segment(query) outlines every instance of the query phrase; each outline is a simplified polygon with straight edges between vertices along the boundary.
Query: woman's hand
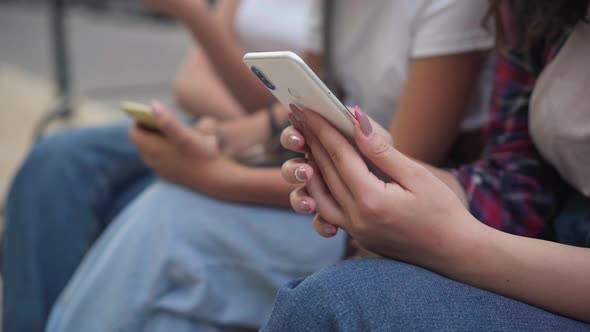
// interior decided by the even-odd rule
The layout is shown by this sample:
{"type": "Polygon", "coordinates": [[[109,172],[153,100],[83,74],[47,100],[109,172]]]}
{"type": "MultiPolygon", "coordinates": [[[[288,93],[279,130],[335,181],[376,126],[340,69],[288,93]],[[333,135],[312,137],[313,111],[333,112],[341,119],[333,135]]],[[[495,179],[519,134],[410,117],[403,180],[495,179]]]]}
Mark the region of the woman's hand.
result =
{"type": "Polygon", "coordinates": [[[456,244],[469,232],[476,230],[479,225],[468,212],[453,191],[423,166],[403,155],[377,133],[366,115],[357,109],[358,122],[355,129],[355,141],[362,155],[330,124],[313,111],[296,112],[292,120],[299,131],[291,127],[283,132],[282,143],[286,148],[297,151],[307,151],[308,163],[303,160],[293,160],[285,163],[282,170],[284,178],[291,183],[305,184],[291,194],[291,204],[296,211],[306,213],[318,212],[313,226],[322,236],[333,236],[338,226],[351,234],[363,247],[384,255],[428,266],[439,263],[457,250],[456,244]],[[386,183],[371,173],[363,159],[362,154],[382,171],[392,178],[394,182],[386,183]]]}
{"type": "Polygon", "coordinates": [[[152,107],[160,132],[148,131],[137,125],[133,126],[130,131],[130,137],[147,165],[151,167],[161,177],[170,181],[196,189],[210,184],[218,178],[222,178],[223,164],[231,162],[221,157],[217,132],[217,122],[210,118],[203,118],[192,128],[180,123],[162,104],[155,102],[152,107]]]}

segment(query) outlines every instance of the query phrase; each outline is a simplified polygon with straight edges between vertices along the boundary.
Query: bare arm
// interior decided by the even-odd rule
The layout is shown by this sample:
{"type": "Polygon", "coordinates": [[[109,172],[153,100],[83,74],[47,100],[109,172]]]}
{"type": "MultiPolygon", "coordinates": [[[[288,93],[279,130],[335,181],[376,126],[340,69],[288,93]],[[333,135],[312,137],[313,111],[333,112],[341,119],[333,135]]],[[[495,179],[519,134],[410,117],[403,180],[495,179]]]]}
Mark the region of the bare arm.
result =
{"type": "Polygon", "coordinates": [[[255,168],[243,166],[228,159],[223,159],[216,162],[209,176],[204,176],[197,171],[193,174],[174,182],[180,183],[194,190],[218,199],[233,202],[248,204],[254,204],[281,207],[289,207],[289,196],[291,191],[296,187],[286,183],[281,176],[280,168],[255,168]]]}
{"type": "Polygon", "coordinates": [[[188,1],[177,17],[186,25],[207,55],[216,71],[232,93],[244,108],[251,111],[264,106],[272,96],[261,82],[257,79],[243,63],[242,58],[245,53],[237,41],[233,29],[233,24],[227,23],[234,20],[237,9],[238,1],[220,1],[216,10],[216,15],[212,15],[209,11],[203,8],[203,3],[196,1],[188,1]]]}
{"type": "Polygon", "coordinates": [[[459,252],[456,260],[451,264],[441,264],[436,270],[454,279],[543,308],[549,311],[590,323],[590,249],[579,248],[541,240],[517,236],[498,231],[472,220],[481,226],[476,234],[469,234],[459,252]]]}
{"type": "Polygon", "coordinates": [[[444,161],[460,129],[461,123],[472,98],[485,58],[481,51],[461,54],[428,58],[413,59],[409,67],[409,76],[402,94],[397,111],[391,126],[391,132],[396,147],[405,154],[429,164],[438,165],[444,161]]]}

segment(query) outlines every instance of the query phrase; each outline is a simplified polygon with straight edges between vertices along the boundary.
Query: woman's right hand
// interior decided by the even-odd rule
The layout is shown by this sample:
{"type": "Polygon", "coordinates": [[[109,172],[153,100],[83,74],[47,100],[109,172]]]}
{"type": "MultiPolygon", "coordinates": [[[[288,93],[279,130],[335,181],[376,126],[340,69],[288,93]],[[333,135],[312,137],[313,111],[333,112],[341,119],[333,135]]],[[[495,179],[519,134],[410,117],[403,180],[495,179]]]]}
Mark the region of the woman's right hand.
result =
{"type": "Polygon", "coordinates": [[[355,149],[340,133],[325,120],[312,111],[305,110],[292,120],[298,129],[291,127],[284,131],[281,140],[286,149],[306,152],[309,160],[290,160],[282,168],[283,176],[288,182],[303,185],[291,194],[291,204],[296,211],[304,213],[318,213],[313,224],[317,232],[324,236],[333,236],[338,228],[344,229],[364,247],[380,254],[426,266],[440,263],[457,251],[457,245],[463,244],[467,234],[479,230],[481,224],[475,221],[451,189],[423,166],[400,153],[377,133],[364,113],[358,112],[354,138],[360,152],[355,149]],[[372,174],[363,160],[364,156],[395,181],[387,184],[372,174]]]}

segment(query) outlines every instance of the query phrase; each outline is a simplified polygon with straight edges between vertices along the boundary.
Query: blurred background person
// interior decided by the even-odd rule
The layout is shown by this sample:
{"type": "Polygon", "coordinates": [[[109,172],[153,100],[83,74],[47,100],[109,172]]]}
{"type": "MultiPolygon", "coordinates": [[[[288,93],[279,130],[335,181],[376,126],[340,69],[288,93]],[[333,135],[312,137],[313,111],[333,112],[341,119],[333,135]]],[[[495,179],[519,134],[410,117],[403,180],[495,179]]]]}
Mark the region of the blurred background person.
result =
{"type": "MultiPolygon", "coordinates": [[[[43,331],[50,308],[93,242],[119,211],[150,184],[155,181],[155,175],[143,161],[128,136],[129,124],[123,123],[107,127],[67,130],[44,138],[35,145],[13,181],[7,200],[2,266],[4,282],[3,318],[4,331],[43,331]]],[[[238,122],[246,127],[263,123],[263,128],[268,129],[268,112],[251,112],[268,104],[270,94],[242,63],[242,55],[247,51],[264,51],[287,48],[296,51],[302,49],[309,1],[267,1],[261,0],[217,1],[216,7],[210,10],[205,1],[195,0],[155,1],[145,1],[149,7],[181,19],[198,44],[188,55],[176,78],[174,92],[180,105],[190,115],[208,115],[221,121],[232,118],[240,120],[227,126],[230,133],[238,122]],[[183,12],[178,10],[186,3],[192,4],[194,10],[183,12]],[[247,101],[237,102],[240,93],[246,96],[247,101]],[[266,22],[272,29],[261,26],[259,22],[266,22]]],[[[254,140],[264,140],[268,131],[255,131],[254,140]]],[[[240,144],[253,144],[238,135],[240,144]]]]}
{"type": "MultiPolygon", "coordinates": [[[[220,142],[230,143],[237,135],[217,136],[228,131],[206,131],[202,122],[192,131],[175,121],[163,105],[154,102],[153,109],[163,130],[163,135],[155,135],[135,127],[130,133],[146,161],[165,180],[151,186],[121,214],[95,245],[54,307],[48,329],[57,331],[86,329],[96,326],[103,330],[130,329],[193,330],[199,328],[217,330],[258,329],[269,313],[276,290],[283,283],[299,275],[306,275],[341,258],[346,250],[343,235],[328,241],[318,238],[309,227],[313,219],[282,208],[289,204],[288,193],[293,187],[282,182],[279,168],[256,169],[237,164],[220,153],[220,142]],[[100,308],[109,308],[91,316],[84,313],[100,308]]],[[[334,63],[336,77],[344,92],[344,101],[363,104],[383,126],[392,126],[391,132],[397,144],[417,158],[436,163],[445,163],[460,133],[477,130],[484,118],[480,101],[489,85],[479,86],[478,82],[488,51],[493,45],[491,34],[480,26],[486,5],[484,1],[383,1],[366,4],[354,1],[339,1],[327,12],[321,12],[323,2],[318,1],[312,19],[307,60],[320,74],[326,71],[326,63],[334,63]],[[333,15],[333,58],[323,57],[323,16],[327,13],[333,15]]],[[[268,132],[269,124],[265,123],[257,130],[242,133],[268,132]]]]}

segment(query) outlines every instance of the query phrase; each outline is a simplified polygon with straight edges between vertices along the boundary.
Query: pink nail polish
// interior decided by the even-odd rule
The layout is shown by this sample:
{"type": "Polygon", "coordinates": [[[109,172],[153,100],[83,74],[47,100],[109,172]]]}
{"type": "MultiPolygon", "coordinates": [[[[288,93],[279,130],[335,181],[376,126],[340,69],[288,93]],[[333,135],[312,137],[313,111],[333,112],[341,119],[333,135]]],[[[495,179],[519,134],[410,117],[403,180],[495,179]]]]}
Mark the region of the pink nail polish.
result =
{"type": "Polygon", "coordinates": [[[289,146],[293,148],[297,148],[299,145],[301,141],[301,140],[298,136],[294,135],[290,135],[288,141],[289,146]]]}
{"type": "Polygon", "coordinates": [[[311,206],[311,204],[306,200],[304,200],[300,202],[300,206],[302,210],[308,213],[309,213],[313,212],[311,206]]]}
{"type": "Polygon", "coordinates": [[[363,112],[361,108],[357,105],[354,110],[355,116],[360,125],[361,130],[365,137],[367,137],[372,133],[373,129],[369,119],[365,112],[363,112]]]}
{"type": "Polygon", "coordinates": [[[303,125],[305,122],[305,116],[304,114],[299,107],[294,104],[290,104],[289,106],[295,118],[303,125]]]}
{"type": "Polygon", "coordinates": [[[293,126],[300,131],[304,130],[303,129],[303,124],[295,117],[293,113],[289,113],[288,116],[293,126]]]}
{"type": "Polygon", "coordinates": [[[336,228],[331,226],[328,226],[324,228],[324,235],[329,236],[334,236],[336,234],[337,230],[336,228]]]}
{"type": "Polygon", "coordinates": [[[303,183],[304,182],[308,179],[306,167],[300,166],[295,171],[295,176],[298,181],[303,183]]]}

